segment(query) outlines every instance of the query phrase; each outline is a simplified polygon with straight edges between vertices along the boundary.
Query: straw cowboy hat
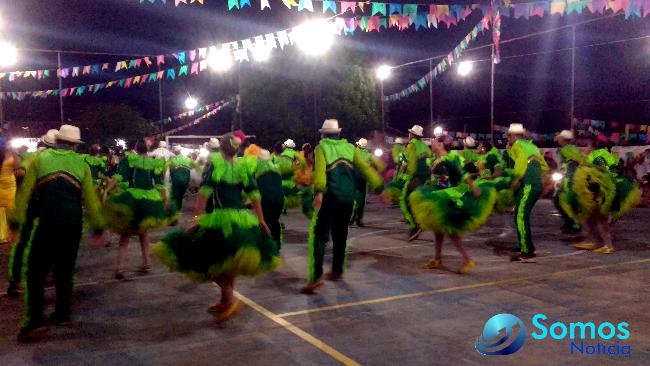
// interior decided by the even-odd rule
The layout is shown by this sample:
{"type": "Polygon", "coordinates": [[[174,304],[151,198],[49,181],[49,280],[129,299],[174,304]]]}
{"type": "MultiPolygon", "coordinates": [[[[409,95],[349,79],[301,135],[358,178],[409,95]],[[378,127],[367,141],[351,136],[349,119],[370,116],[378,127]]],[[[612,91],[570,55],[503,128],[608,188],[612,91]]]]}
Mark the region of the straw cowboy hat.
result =
{"type": "Polygon", "coordinates": [[[463,145],[468,148],[472,148],[476,146],[476,142],[474,138],[470,136],[467,136],[463,141],[463,145]]]}
{"type": "Polygon", "coordinates": [[[158,145],[160,149],[161,148],[167,148],[167,143],[164,141],[160,141],[158,145]]]}
{"type": "Polygon", "coordinates": [[[270,151],[265,149],[263,149],[259,152],[258,157],[258,159],[263,160],[267,160],[265,161],[271,160],[272,157],[270,151]]]}
{"type": "Polygon", "coordinates": [[[341,132],[341,128],[339,128],[339,124],[338,120],[334,119],[328,119],[324,121],[321,129],[319,129],[319,133],[324,134],[337,134],[341,132]]]}
{"type": "Polygon", "coordinates": [[[511,123],[507,132],[508,135],[523,135],[526,133],[526,129],[523,126],[523,124],[517,123],[513,123],[512,125],[511,123]]]}
{"type": "Polygon", "coordinates": [[[46,134],[41,137],[42,142],[48,146],[52,146],[56,145],[58,130],[54,129],[51,129],[46,132],[46,134]]]}
{"type": "Polygon", "coordinates": [[[295,148],[296,146],[295,142],[291,139],[287,139],[283,144],[284,147],[289,148],[295,148]]]}
{"type": "Polygon", "coordinates": [[[220,143],[218,139],[216,138],[210,138],[207,144],[207,147],[210,149],[219,149],[220,145],[220,143]]]}
{"type": "Polygon", "coordinates": [[[365,138],[360,138],[356,143],[356,144],[359,148],[363,148],[363,149],[367,148],[368,142],[365,138]]]}
{"type": "Polygon", "coordinates": [[[57,141],[64,141],[78,144],[82,144],[84,142],[80,138],[80,129],[75,126],[64,124],[60,128],[56,136],[57,141]]]}
{"type": "Polygon", "coordinates": [[[394,144],[405,144],[406,142],[404,138],[400,137],[396,137],[394,141],[394,144]]]}
{"type": "Polygon", "coordinates": [[[558,134],[557,134],[555,138],[556,140],[560,138],[562,138],[566,140],[573,140],[574,138],[574,133],[570,130],[563,130],[558,134]]]}
{"type": "Polygon", "coordinates": [[[419,125],[414,125],[410,130],[409,128],[408,132],[414,135],[421,137],[423,137],[423,127],[419,125]]]}

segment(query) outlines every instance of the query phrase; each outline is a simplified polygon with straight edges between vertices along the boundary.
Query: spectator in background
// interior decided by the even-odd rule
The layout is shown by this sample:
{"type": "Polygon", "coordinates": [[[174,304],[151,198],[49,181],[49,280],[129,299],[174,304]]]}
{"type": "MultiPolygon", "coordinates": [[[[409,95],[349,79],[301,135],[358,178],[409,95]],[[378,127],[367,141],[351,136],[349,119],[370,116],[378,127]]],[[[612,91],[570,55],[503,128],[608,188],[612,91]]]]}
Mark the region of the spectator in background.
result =
{"type": "Polygon", "coordinates": [[[557,163],[554,158],[553,155],[552,151],[549,150],[544,153],[544,159],[549,168],[550,171],[554,171],[558,169],[558,167],[557,163]]]}

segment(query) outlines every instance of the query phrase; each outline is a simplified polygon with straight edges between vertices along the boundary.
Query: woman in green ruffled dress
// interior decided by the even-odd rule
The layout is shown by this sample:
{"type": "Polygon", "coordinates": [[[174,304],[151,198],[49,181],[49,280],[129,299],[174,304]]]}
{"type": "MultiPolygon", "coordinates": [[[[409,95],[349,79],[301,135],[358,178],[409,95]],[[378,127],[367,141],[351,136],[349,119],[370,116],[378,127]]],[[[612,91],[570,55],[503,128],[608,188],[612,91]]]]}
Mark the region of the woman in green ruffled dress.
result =
{"type": "Polygon", "coordinates": [[[456,151],[450,151],[451,140],[446,136],[440,136],[433,142],[432,146],[436,159],[432,165],[431,181],[415,190],[409,197],[409,202],[412,208],[414,219],[420,228],[433,231],[435,235],[435,253],[433,259],[421,267],[425,269],[437,269],[442,268],[442,247],[444,236],[449,236],[463,258],[463,263],[458,272],[464,274],[471,272],[475,266],[475,262],[470,258],[462,239],[462,235],[467,232],[476,229],[486,222],[493,208],[496,197],[495,189],[488,182],[476,184],[472,179],[470,175],[462,169],[462,159],[456,151]]]}
{"type": "Polygon", "coordinates": [[[130,236],[137,235],[141,244],[142,260],[140,272],[147,273],[150,269],[149,257],[150,245],[148,233],[150,229],[167,226],[170,221],[176,219],[168,211],[167,193],[163,183],[165,161],[161,159],[155,159],[147,156],[148,148],[145,141],[138,141],[135,148],[136,153],[128,152],[118,165],[116,174],[112,177],[103,196],[103,200],[109,228],[114,232],[120,234],[120,243],[115,275],[115,279],[124,279],[124,263],[130,236]]]}
{"type": "Polygon", "coordinates": [[[234,282],[237,275],[255,276],[272,270],[279,266],[280,262],[277,245],[270,236],[270,231],[264,219],[259,190],[245,160],[235,158],[242,141],[231,134],[226,134],[221,141],[221,155],[214,154],[205,169],[196,208],[196,223],[186,231],[178,230],[169,233],[154,248],[154,255],[171,270],[184,273],[194,280],[201,282],[215,281],[221,287],[221,300],[208,308],[208,312],[220,314],[216,322],[221,323],[237,313],[241,306],[234,296],[234,282]],[[254,216],[245,206],[242,195],[251,200],[255,212],[254,216]],[[202,214],[209,199],[214,201],[214,209],[211,213],[202,214]]]}

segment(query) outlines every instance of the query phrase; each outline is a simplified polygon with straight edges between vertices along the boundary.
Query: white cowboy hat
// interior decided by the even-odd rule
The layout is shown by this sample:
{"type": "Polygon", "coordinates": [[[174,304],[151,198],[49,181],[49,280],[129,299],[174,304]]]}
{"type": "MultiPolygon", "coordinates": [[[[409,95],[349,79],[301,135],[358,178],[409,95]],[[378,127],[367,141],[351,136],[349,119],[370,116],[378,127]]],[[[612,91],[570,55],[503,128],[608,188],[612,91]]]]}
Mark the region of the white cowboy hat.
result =
{"type": "Polygon", "coordinates": [[[270,150],[263,149],[259,151],[258,158],[258,159],[263,160],[271,160],[272,157],[270,152],[268,151],[270,150]]]}
{"type": "Polygon", "coordinates": [[[57,141],[64,141],[78,144],[82,144],[84,142],[80,138],[80,129],[75,126],[64,124],[60,128],[56,135],[57,141]]]}
{"type": "Polygon", "coordinates": [[[334,119],[328,119],[324,121],[321,129],[319,129],[319,133],[326,134],[337,134],[341,132],[341,128],[339,128],[339,125],[338,120],[334,119]]]}
{"type": "Polygon", "coordinates": [[[556,140],[558,138],[562,138],[566,140],[572,140],[574,139],[574,135],[573,131],[569,130],[563,130],[556,136],[556,140]]]}
{"type": "Polygon", "coordinates": [[[49,146],[53,146],[56,145],[58,130],[54,129],[49,129],[46,134],[41,137],[41,139],[45,144],[49,146]]]}
{"type": "Polygon", "coordinates": [[[220,145],[220,143],[218,139],[216,138],[210,138],[207,144],[207,147],[214,150],[219,149],[220,145]]]}
{"type": "Polygon", "coordinates": [[[510,124],[507,134],[516,135],[524,135],[526,132],[525,127],[524,129],[523,124],[517,123],[512,123],[514,124],[510,124]]]}
{"type": "Polygon", "coordinates": [[[356,144],[359,148],[363,148],[363,149],[367,148],[368,142],[365,138],[360,138],[356,143],[356,144]]]}
{"type": "Polygon", "coordinates": [[[283,144],[284,147],[289,148],[295,148],[296,146],[295,142],[291,139],[287,139],[283,144]]]}
{"type": "Polygon", "coordinates": [[[400,137],[396,137],[394,141],[394,144],[404,144],[406,143],[404,138],[400,137]]]}
{"type": "Polygon", "coordinates": [[[408,132],[417,136],[422,137],[423,137],[423,127],[419,125],[414,125],[410,130],[409,128],[408,132]]]}
{"type": "Polygon", "coordinates": [[[464,146],[470,148],[471,148],[475,147],[476,143],[475,139],[470,136],[467,136],[463,141],[464,146]]]}
{"type": "Polygon", "coordinates": [[[181,145],[175,145],[172,147],[172,151],[177,154],[181,153],[182,149],[181,145]]]}
{"type": "Polygon", "coordinates": [[[158,145],[161,148],[167,148],[167,143],[164,141],[160,141],[158,145]]]}

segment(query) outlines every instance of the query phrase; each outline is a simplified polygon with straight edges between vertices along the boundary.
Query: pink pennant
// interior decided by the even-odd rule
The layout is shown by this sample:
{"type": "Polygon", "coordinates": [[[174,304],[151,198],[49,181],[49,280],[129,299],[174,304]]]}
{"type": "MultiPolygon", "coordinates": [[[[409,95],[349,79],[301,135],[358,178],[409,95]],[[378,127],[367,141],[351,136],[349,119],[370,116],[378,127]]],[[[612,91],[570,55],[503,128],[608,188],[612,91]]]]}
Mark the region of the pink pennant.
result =
{"type": "Polygon", "coordinates": [[[103,64],[101,69],[104,70],[108,69],[109,67],[109,63],[105,63],[103,64]]]}
{"type": "Polygon", "coordinates": [[[356,5],[356,2],[352,1],[353,2],[348,2],[342,1],[341,4],[341,13],[343,13],[349,10],[353,13],[354,13],[356,5]]]}
{"type": "Polygon", "coordinates": [[[131,85],[133,78],[127,78],[124,85],[124,88],[129,88],[131,85]]]}
{"type": "Polygon", "coordinates": [[[157,58],[157,65],[160,65],[165,63],[165,56],[163,55],[158,55],[157,58]]]}
{"type": "Polygon", "coordinates": [[[379,31],[380,24],[380,20],[379,16],[369,16],[368,19],[367,28],[367,32],[370,32],[374,30],[379,31]]]}
{"type": "Polygon", "coordinates": [[[152,64],[152,62],[149,57],[144,57],[143,60],[147,66],[148,67],[150,67],[152,64]]]}
{"type": "Polygon", "coordinates": [[[187,0],[175,0],[175,6],[177,6],[181,3],[187,4],[187,0]]]}
{"type": "Polygon", "coordinates": [[[410,16],[399,16],[398,24],[399,30],[401,30],[408,29],[411,23],[411,19],[410,16]]]}
{"type": "Polygon", "coordinates": [[[164,74],[164,71],[159,71],[157,74],[157,80],[161,80],[164,74]]]}
{"type": "Polygon", "coordinates": [[[89,75],[91,72],[91,66],[89,65],[87,65],[83,67],[83,72],[82,70],[83,75],[89,75]]]}
{"type": "Polygon", "coordinates": [[[136,59],[135,62],[137,68],[139,68],[141,66],[142,60],[143,59],[136,59]]]}
{"type": "Polygon", "coordinates": [[[199,62],[193,62],[191,66],[191,69],[190,74],[198,74],[199,70],[198,71],[199,66],[199,62]]]}
{"type": "Polygon", "coordinates": [[[609,7],[615,14],[623,10],[624,5],[623,0],[612,0],[607,2],[609,7]]]}

